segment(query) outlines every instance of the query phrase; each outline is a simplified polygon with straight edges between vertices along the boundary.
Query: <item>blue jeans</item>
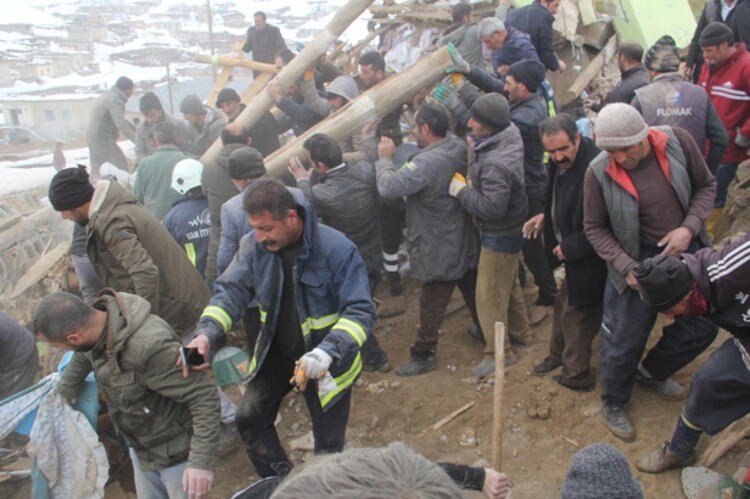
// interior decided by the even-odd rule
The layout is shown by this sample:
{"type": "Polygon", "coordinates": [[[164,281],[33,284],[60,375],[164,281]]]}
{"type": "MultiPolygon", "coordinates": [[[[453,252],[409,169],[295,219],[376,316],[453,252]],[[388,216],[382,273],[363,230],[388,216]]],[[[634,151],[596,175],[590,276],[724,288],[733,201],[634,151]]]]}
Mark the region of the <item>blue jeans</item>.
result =
{"type": "Polygon", "coordinates": [[[187,461],[171,467],[153,471],[143,471],[140,466],[137,456],[134,450],[130,447],[129,452],[133,466],[136,491],[138,499],[187,499],[187,495],[184,490],[182,484],[182,480],[183,474],[187,466],[187,461]]]}
{"type": "Polygon", "coordinates": [[[717,186],[716,195],[714,203],[714,208],[723,208],[725,204],[729,185],[735,176],[738,164],[734,163],[720,163],[717,168],[715,175],[717,186]]]}

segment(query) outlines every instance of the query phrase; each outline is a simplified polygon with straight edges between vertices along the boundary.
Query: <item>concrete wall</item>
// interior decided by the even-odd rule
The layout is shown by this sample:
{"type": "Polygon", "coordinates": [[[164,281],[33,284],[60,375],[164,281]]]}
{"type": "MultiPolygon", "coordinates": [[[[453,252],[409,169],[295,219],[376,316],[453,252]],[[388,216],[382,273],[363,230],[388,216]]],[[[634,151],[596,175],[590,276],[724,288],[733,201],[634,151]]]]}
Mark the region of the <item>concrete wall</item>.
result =
{"type": "Polygon", "coordinates": [[[17,125],[31,128],[49,140],[70,140],[84,137],[90,113],[96,98],[91,98],[71,100],[61,99],[27,100],[12,100],[0,101],[0,109],[7,125],[17,125]]]}

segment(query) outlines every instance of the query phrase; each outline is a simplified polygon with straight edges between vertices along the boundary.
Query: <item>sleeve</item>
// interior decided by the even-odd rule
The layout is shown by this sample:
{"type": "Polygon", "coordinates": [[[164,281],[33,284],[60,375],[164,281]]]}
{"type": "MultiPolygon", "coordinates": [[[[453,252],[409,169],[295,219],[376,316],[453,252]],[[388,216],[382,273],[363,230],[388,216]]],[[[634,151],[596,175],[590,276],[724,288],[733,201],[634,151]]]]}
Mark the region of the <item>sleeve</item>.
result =
{"type": "Polygon", "coordinates": [[[245,53],[253,52],[254,48],[254,40],[252,35],[253,33],[253,28],[251,27],[252,28],[248,28],[246,35],[246,39],[242,47],[242,51],[245,53]]]}
{"type": "Polygon", "coordinates": [[[450,463],[437,463],[448,475],[454,483],[463,489],[482,491],[484,486],[485,474],[484,468],[450,463]]]}
{"type": "Polygon", "coordinates": [[[352,242],[346,255],[333,278],[338,301],[339,319],[318,346],[333,358],[338,359],[347,355],[354,349],[360,349],[371,333],[376,319],[375,308],[371,297],[367,272],[364,262],[357,249],[352,242]]]}
{"type": "Polygon", "coordinates": [[[638,262],[628,255],[611,231],[606,207],[600,186],[590,167],[585,174],[584,185],[584,232],[590,243],[599,256],[614,267],[616,271],[625,276],[638,262]]]}
{"type": "Polygon", "coordinates": [[[488,93],[493,92],[504,94],[504,82],[498,78],[483,70],[472,65],[470,72],[465,75],[468,80],[483,91],[488,93]]]}
{"type": "Polygon", "coordinates": [[[228,267],[214,282],[214,293],[208,304],[204,309],[199,320],[199,328],[201,333],[207,336],[211,345],[211,356],[225,339],[225,334],[230,330],[235,322],[244,316],[247,307],[255,296],[254,281],[251,268],[251,263],[253,248],[253,234],[249,233],[242,237],[238,250],[228,267]]]}
{"type": "Polygon", "coordinates": [[[705,159],[710,171],[715,172],[729,143],[729,138],[726,130],[709,97],[706,96],[707,102],[706,127],[706,137],[709,142],[708,152],[705,159]]]}
{"type": "Polygon", "coordinates": [[[405,164],[397,171],[391,158],[381,158],[376,163],[376,179],[378,191],[381,197],[388,198],[396,198],[409,195],[414,194],[422,190],[431,180],[426,168],[420,167],[420,162],[413,160],[405,164]]]}
{"type": "Polygon", "coordinates": [[[701,152],[694,140],[685,129],[673,128],[676,135],[685,154],[692,186],[692,195],[685,218],[682,225],[690,230],[695,237],[700,232],[713,207],[716,191],[716,179],[709,170],[701,152]]]}
{"type": "Polygon", "coordinates": [[[689,262],[689,267],[699,266],[705,277],[710,282],[712,297],[711,301],[720,310],[724,308],[735,307],[739,301],[750,309],[750,288],[748,284],[750,280],[750,231],[718,251],[712,248],[704,248],[692,255],[687,254],[682,257],[689,262]],[[698,260],[697,266],[692,260],[698,260]]]}
{"type": "Polygon", "coordinates": [[[340,207],[340,200],[341,192],[335,192],[326,185],[319,183],[311,187],[309,179],[304,179],[298,183],[298,187],[303,191],[305,198],[311,202],[318,214],[319,221],[327,225],[330,218],[330,214],[340,207]]]}
{"type": "Polygon", "coordinates": [[[686,62],[686,66],[693,69],[702,55],[702,51],[699,45],[699,39],[701,33],[708,23],[706,17],[706,8],[704,7],[699,18],[692,38],[690,44],[686,62]]]}
{"type": "MultiPolygon", "coordinates": [[[[82,390],[84,381],[87,375],[92,371],[93,367],[84,353],[79,352],[75,352],[66,367],[64,368],[57,387],[57,392],[64,398],[70,400],[76,399],[82,390]]],[[[171,363],[174,364],[174,358],[171,363]]]]}
{"type": "Polygon", "coordinates": [[[353,151],[343,153],[343,160],[347,163],[353,165],[363,161],[369,162],[373,162],[377,160],[377,149],[376,130],[374,129],[352,135],[352,145],[353,151]]]}
{"type": "Polygon", "coordinates": [[[147,155],[147,137],[142,124],[136,130],[135,150],[136,158],[136,164],[139,164],[147,155]]]}
{"type": "Polygon", "coordinates": [[[463,208],[473,216],[485,221],[499,220],[505,217],[512,194],[510,185],[502,168],[487,165],[480,174],[481,191],[468,187],[461,190],[458,194],[457,198],[463,208]]]}
{"type": "Polygon", "coordinates": [[[160,299],[159,286],[159,270],[146,250],[141,243],[135,230],[131,224],[125,223],[119,223],[115,220],[105,231],[104,240],[108,251],[129,274],[133,285],[133,293],[147,300],[151,305],[153,314],[162,315],[159,306],[160,299]]]}
{"type": "Polygon", "coordinates": [[[301,125],[304,127],[310,127],[322,119],[322,117],[306,106],[298,103],[288,96],[283,96],[276,104],[278,108],[290,118],[293,122],[301,125]]]}
{"type": "Polygon", "coordinates": [[[302,79],[298,83],[303,100],[303,105],[315,113],[318,117],[326,117],[330,114],[332,109],[329,101],[320,96],[314,83],[314,79],[302,79]]]}
{"type": "Polygon", "coordinates": [[[116,126],[120,132],[128,138],[131,142],[135,142],[135,131],[134,127],[125,117],[125,107],[124,103],[116,102],[111,102],[108,108],[108,110],[116,126]]]}
{"type": "Polygon", "coordinates": [[[274,27],[274,42],[272,45],[274,48],[274,55],[284,48],[286,48],[286,44],[284,39],[281,33],[279,28],[274,27]]]}
{"type": "Polygon", "coordinates": [[[548,70],[555,71],[559,70],[559,63],[553,47],[553,29],[551,24],[544,23],[538,30],[537,37],[538,57],[548,70]]]}
{"type": "Polygon", "coordinates": [[[216,383],[204,372],[192,372],[187,379],[182,377],[181,370],[174,368],[174,361],[181,346],[177,340],[164,338],[157,341],[148,352],[148,357],[143,359],[143,382],[151,390],[186,407],[192,416],[192,433],[187,467],[213,471],[218,463],[218,446],[221,426],[220,421],[220,405],[216,383]]]}
{"type": "Polygon", "coordinates": [[[596,253],[586,236],[584,230],[581,230],[576,232],[572,233],[565,237],[561,243],[561,247],[567,261],[573,262],[579,260],[587,259],[597,254],[596,253]]]}
{"type": "Polygon", "coordinates": [[[225,203],[221,208],[221,235],[217,255],[217,271],[219,275],[226,269],[237,251],[239,240],[239,228],[233,222],[225,203]]]}
{"type": "Polygon", "coordinates": [[[165,216],[162,223],[167,231],[178,244],[181,244],[180,239],[180,235],[177,229],[177,223],[175,220],[174,210],[170,210],[165,216]]]}
{"type": "Polygon", "coordinates": [[[133,191],[136,198],[139,204],[144,205],[145,200],[145,196],[143,183],[144,183],[142,178],[144,174],[144,169],[139,167],[136,171],[133,183],[133,191]]]}

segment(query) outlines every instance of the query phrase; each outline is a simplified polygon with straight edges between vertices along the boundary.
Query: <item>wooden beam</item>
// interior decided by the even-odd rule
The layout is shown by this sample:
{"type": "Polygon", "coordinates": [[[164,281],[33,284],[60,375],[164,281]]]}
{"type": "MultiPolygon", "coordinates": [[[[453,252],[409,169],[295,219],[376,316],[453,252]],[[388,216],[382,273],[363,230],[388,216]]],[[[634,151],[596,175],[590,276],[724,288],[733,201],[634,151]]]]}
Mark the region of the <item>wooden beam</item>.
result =
{"type": "Polygon", "coordinates": [[[247,87],[241,94],[241,100],[243,103],[247,103],[257,95],[265,86],[270,80],[273,76],[272,74],[268,73],[263,73],[254,79],[252,84],[247,87]]]}
{"type": "Polygon", "coordinates": [[[447,47],[442,47],[430,55],[423,57],[415,64],[366,91],[333,115],[316,125],[295,140],[265,158],[266,169],[272,175],[279,177],[285,173],[291,156],[301,156],[303,152],[303,142],[310,136],[316,133],[324,133],[332,136],[337,140],[343,140],[360,131],[365,125],[374,120],[381,119],[395,109],[409,102],[417,92],[436,83],[445,75],[444,71],[452,64],[447,47]]]}
{"type": "Polygon", "coordinates": [[[584,69],[569,88],[567,97],[571,100],[577,98],[586,87],[600,72],[604,66],[615,53],[617,46],[617,36],[612,36],[599,54],[591,60],[590,64],[584,69]]]}
{"type": "Polygon", "coordinates": [[[274,74],[277,73],[277,69],[275,65],[261,62],[234,57],[222,56],[196,55],[194,59],[198,62],[234,67],[241,67],[274,74]]]}
{"type": "Polygon", "coordinates": [[[225,86],[228,82],[232,72],[234,66],[224,66],[221,73],[220,73],[215,82],[211,92],[206,100],[206,105],[212,108],[215,106],[216,101],[218,94],[225,86]]]}
{"type": "MultiPolygon", "coordinates": [[[[314,65],[316,61],[347,28],[355,20],[371,5],[374,0],[350,0],[340,8],[325,28],[319,32],[311,42],[275,76],[282,88],[287,89],[308,69],[314,65]]],[[[235,120],[247,128],[252,127],[273,104],[271,96],[266,92],[260,92],[247,105],[246,109],[235,120]]],[[[221,139],[217,139],[203,155],[200,159],[205,165],[214,161],[222,147],[221,139]]]]}

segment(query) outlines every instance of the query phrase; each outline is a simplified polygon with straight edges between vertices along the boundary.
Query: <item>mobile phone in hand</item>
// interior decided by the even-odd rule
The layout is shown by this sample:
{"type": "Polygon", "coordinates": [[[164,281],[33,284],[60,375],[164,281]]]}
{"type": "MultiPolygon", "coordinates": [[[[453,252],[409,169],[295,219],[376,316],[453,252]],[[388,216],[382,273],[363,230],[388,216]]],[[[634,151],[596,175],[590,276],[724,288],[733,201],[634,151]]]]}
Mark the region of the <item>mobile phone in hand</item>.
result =
{"type": "Polygon", "coordinates": [[[204,356],[198,353],[197,348],[193,347],[181,347],[181,353],[182,361],[184,365],[192,366],[196,366],[204,364],[206,362],[204,356]]]}

